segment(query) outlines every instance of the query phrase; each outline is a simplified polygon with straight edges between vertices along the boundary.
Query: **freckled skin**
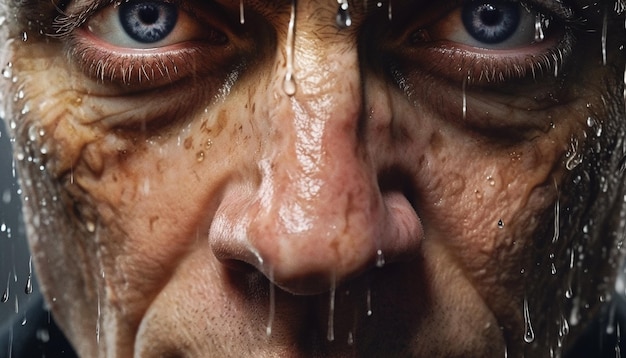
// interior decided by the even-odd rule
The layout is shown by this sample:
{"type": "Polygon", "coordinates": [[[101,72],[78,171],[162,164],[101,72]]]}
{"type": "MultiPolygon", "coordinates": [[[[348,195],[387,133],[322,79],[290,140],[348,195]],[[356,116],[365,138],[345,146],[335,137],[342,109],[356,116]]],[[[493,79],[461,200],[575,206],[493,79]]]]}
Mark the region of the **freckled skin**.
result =
{"type": "MultiPolygon", "coordinates": [[[[617,244],[621,229],[623,179],[617,169],[621,156],[624,54],[618,49],[620,36],[610,38],[608,64],[600,66],[600,50],[588,54],[575,47],[577,57],[560,78],[541,77],[539,85],[512,85],[491,92],[476,84],[466,87],[467,114],[463,120],[461,83],[439,79],[428,72],[411,70],[388,43],[380,47],[359,43],[359,30],[368,26],[363,9],[354,5],[353,26],[340,32],[334,26],[336,2],[298,1],[294,72],[298,89],[293,97],[284,93],[286,27],[290,7],[257,1],[246,5],[246,20],[259,31],[232,34],[230,52],[246,59],[244,66],[221,68],[168,84],[166,91],[141,92],[139,83],[115,84],[87,76],[67,53],[68,40],[31,36],[27,42],[10,42],[8,56],[17,80],[1,83],[5,99],[23,89],[25,98],[6,102],[8,120],[16,121],[16,152],[36,160],[17,160],[25,196],[29,238],[42,288],[54,316],[82,357],[365,356],[466,357],[471,356],[546,356],[561,338],[566,351],[598,309],[598,297],[610,291],[621,258],[617,244]],[[558,337],[557,320],[587,303],[567,337],[558,337]],[[536,339],[524,343],[524,299],[528,304],[536,339]],[[330,293],[334,294],[333,341],[327,340],[330,293]],[[601,123],[604,133],[598,138],[586,123],[590,115],[601,123]],[[275,314],[270,318],[270,282],[275,283],[275,314]],[[587,253],[569,269],[571,251],[587,253]],[[555,204],[559,202],[559,236],[555,237],[555,204]],[[493,130],[514,121],[520,128],[493,130]],[[565,291],[572,286],[576,299],[565,299],[565,291]],[[376,268],[379,249],[386,265],[376,268]],[[28,138],[32,127],[44,134],[28,138]],[[572,139],[579,145],[572,154],[572,139]]],[[[25,25],[12,21],[8,37],[18,39],[25,25]]],[[[623,35],[623,19],[612,19],[611,28],[623,35]]],[[[238,15],[238,1],[222,4],[238,15]]],[[[585,40],[600,41],[597,32],[585,40]]]]}

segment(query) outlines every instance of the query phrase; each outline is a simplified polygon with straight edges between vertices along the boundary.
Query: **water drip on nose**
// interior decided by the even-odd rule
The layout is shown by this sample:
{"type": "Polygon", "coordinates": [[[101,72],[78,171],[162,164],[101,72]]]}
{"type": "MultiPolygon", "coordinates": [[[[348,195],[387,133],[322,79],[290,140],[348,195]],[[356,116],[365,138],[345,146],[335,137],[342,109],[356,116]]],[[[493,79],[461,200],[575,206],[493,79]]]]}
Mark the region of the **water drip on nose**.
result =
{"type": "Polygon", "coordinates": [[[524,298],[523,306],[524,322],[525,327],[524,329],[525,333],[523,338],[526,343],[531,343],[535,340],[535,335],[532,326],[529,311],[528,302],[526,298],[524,298]]]}
{"type": "Polygon", "coordinates": [[[377,251],[376,258],[376,265],[378,268],[382,268],[385,264],[385,259],[382,250],[378,249],[377,251]]]}
{"type": "Polygon", "coordinates": [[[292,0],[291,7],[291,12],[288,27],[286,50],[286,72],[285,77],[283,83],[283,89],[285,93],[289,96],[293,96],[296,91],[296,84],[293,75],[294,56],[295,26],[296,0],[292,0]]]}
{"type": "Polygon", "coordinates": [[[351,16],[349,10],[349,5],[348,0],[337,0],[339,5],[336,17],[336,21],[337,25],[341,28],[346,28],[351,26],[352,22],[351,16]]]}
{"type": "Polygon", "coordinates": [[[273,269],[270,269],[269,274],[270,278],[269,283],[269,309],[268,320],[266,328],[266,335],[269,336],[272,334],[272,330],[275,313],[275,286],[273,282],[274,280],[273,273],[273,269]]]}
{"type": "Polygon", "coordinates": [[[335,304],[336,282],[336,278],[333,274],[331,281],[331,285],[329,295],[329,306],[328,319],[327,336],[327,340],[331,342],[335,340],[334,333],[334,322],[335,304]]]}
{"type": "Polygon", "coordinates": [[[245,17],[244,4],[243,0],[240,0],[239,10],[240,20],[240,24],[245,24],[245,17]]]}

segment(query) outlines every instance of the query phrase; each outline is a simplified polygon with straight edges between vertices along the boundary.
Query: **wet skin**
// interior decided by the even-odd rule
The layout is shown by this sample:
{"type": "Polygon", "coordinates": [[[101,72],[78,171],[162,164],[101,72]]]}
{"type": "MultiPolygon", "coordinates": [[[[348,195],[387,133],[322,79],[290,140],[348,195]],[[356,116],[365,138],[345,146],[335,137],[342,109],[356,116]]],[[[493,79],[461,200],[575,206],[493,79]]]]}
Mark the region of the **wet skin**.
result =
{"type": "Polygon", "coordinates": [[[486,47],[466,35],[455,5],[423,1],[394,1],[390,20],[387,5],[350,3],[351,26],[343,29],[336,24],[336,1],[298,1],[295,14],[293,62],[296,93],[286,93],[283,82],[289,67],[291,2],[244,1],[245,21],[241,25],[239,1],[184,2],[172,36],[139,50],[120,27],[110,32],[118,7],[104,5],[87,16],[77,16],[90,2],[34,2],[7,10],[19,15],[8,24],[7,80],[2,81],[7,118],[14,128],[17,164],[21,174],[30,243],[42,287],[53,314],[82,357],[331,356],[357,355],[388,356],[547,356],[550,349],[564,352],[611,293],[619,255],[623,189],[619,165],[622,149],[624,107],[623,88],[623,21],[608,3],[590,5],[582,1],[531,6],[531,28],[537,11],[552,17],[544,41],[535,41],[534,29],[523,32],[519,41],[486,47]],[[603,9],[609,9],[606,66],[601,51],[603,9]],[[532,333],[523,314],[527,306],[532,333]]]}

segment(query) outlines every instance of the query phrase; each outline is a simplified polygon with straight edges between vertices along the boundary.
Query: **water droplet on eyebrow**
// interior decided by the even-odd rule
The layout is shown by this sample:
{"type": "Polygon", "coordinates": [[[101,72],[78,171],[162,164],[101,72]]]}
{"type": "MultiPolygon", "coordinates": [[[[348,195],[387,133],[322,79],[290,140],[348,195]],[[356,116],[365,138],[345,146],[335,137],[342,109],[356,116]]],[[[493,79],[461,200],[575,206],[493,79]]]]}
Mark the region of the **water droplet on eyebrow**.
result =
{"type": "Polygon", "coordinates": [[[291,12],[288,27],[286,50],[286,72],[285,77],[283,83],[283,91],[289,96],[293,96],[296,91],[296,85],[295,80],[293,76],[294,54],[295,28],[295,23],[296,7],[295,0],[292,0],[291,7],[291,12]]]}
{"type": "Polygon", "coordinates": [[[351,16],[349,10],[349,5],[348,0],[337,0],[339,5],[336,17],[336,21],[337,25],[341,28],[346,28],[351,26],[352,22],[351,16]]]}

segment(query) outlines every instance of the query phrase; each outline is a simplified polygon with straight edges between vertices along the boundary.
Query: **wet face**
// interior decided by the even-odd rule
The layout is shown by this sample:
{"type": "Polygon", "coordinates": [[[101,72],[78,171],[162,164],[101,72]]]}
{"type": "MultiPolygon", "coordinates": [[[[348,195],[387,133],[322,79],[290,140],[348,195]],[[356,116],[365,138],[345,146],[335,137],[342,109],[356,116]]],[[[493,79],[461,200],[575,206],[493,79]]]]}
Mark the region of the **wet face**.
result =
{"type": "Polygon", "coordinates": [[[56,2],[33,0],[7,6],[8,57],[2,78],[7,121],[15,136],[16,161],[21,173],[30,242],[44,292],[53,314],[81,355],[160,357],[344,355],[459,356],[541,355],[567,349],[612,290],[617,265],[623,191],[619,163],[623,150],[623,22],[612,3],[539,1],[511,2],[349,1],[182,1],[138,0],[116,3],[76,0],[56,2]]]}

